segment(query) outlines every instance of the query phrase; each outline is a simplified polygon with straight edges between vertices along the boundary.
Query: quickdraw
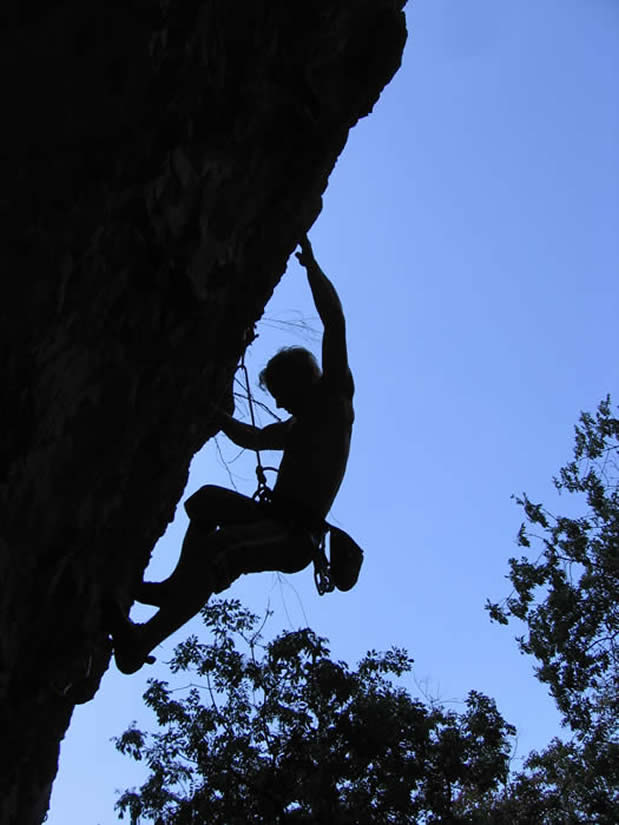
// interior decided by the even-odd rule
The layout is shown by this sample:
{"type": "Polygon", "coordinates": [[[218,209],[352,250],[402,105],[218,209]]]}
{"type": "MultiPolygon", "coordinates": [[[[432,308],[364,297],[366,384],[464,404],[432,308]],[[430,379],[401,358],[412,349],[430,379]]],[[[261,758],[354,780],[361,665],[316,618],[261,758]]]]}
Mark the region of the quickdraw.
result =
{"type": "Polygon", "coordinates": [[[335,589],[335,585],[332,574],[329,562],[326,555],[325,550],[326,534],[325,534],[318,548],[314,557],[314,579],[317,591],[320,596],[331,592],[335,589]]]}

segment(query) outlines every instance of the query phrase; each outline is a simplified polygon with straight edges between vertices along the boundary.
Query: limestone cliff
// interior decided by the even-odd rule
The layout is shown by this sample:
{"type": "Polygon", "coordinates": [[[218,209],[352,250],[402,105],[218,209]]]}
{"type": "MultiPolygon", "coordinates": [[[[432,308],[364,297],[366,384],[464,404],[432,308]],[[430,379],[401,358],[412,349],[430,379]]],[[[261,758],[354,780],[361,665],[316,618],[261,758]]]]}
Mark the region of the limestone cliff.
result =
{"type": "Polygon", "coordinates": [[[110,591],[127,600],[182,493],[191,457],[213,433],[208,414],[209,403],[224,398],[236,364],[299,236],[316,220],[330,172],[354,123],[369,112],[399,64],[405,39],[403,0],[137,0],[80,2],[76,0],[7,1],[0,33],[0,63],[4,80],[1,202],[3,227],[1,323],[3,400],[0,433],[0,750],[0,824],[36,825],[44,816],[57,764],[58,748],[75,703],[91,700],[109,660],[110,648],[102,607],[110,591]]]}

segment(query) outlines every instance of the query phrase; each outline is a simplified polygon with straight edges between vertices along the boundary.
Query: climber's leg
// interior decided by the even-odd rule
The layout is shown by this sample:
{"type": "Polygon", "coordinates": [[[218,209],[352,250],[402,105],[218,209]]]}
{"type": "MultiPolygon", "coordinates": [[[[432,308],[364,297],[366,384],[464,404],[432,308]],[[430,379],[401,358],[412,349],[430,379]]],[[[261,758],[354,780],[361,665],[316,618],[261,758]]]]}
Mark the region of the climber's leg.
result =
{"type": "Polygon", "coordinates": [[[217,531],[206,532],[196,523],[191,521],[183,543],[182,558],[172,575],[162,583],[142,583],[140,601],[161,605],[159,610],[146,624],[134,624],[126,617],[117,616],[112,628],[114,651],[117,666],[123,673],[133,673],[144,664],[150,650],[194,616],[208,599],[214,588],[212,561],[212,553],[209,546],[213,538],[218,535],[217,531]]]}
{"type": "Polygon", "coordinates": [[[256,519],[259,505],[252,499],[235,491],[213,485],[205,485],[193,494],[185,501],[184,506],[189,518],[193,521],[201,523],[205,529],[213,529],[217,524],[244,522],[256,519]]]}
{"type": "Polygon", "coordinates": [[[246,496],[214,485],[205,485],[184,503],[191,520],[181,550],[179,560],[175,569],[167,579],[161,582],[142,582],[137,589],[135,597],[137,601],[151,605],[160,606],[168,599],[168,594],[176,579],[183,579],[186,569],[192,570],[193,564],[191,557],[194,552],[204,554],[210,546],[208,538],[218,525],[232,522],[241,524],[260,520],[263,516],[259,504],[246,496]]]}
{"type": "MultiPolygon", "coordinates": [[[[156,614],[142,628],[146,653],[166,638],[199,611],[212,593],[219,593],[226,589],[242,574],[266,571],[299,572],[311,562],[314,554],[314,546],[308,537],[292,535],[287,527],[273,520],[264,519],[258,522],[242,525],[230,525],[210,534],[203,545],[191,550],[187,555],[190,560],[180,573],[173,576],[166,600],[156,614]]],[[[188,538],[193,542],[194,536],[188,530],[188,538]]]]}
{"type": "Polygon", "coordinates": [[[212,552],[215,584],[214,593],[227,589],[235,579],[244,574],[268,571],[277,571],[287,573],[295,573],[305,568],[312,561],[321,537],[312,535],[308,530],[291,530],[290,526],[275,520],[264,518],[258,522],[246,524],[235,524],[225,525],[213,535],[212,552]]]}
{"type": "Polygon", "coordinates": [[[160,606],[170,598],[170,593],[183,585],[186,579],[191,577],[197,563],[204,562],[209,554],[209,538],[217,533],[213,530],[204,529],[200,522],[191,521],[186,532],[181,549],[179,560],[174,570],[168,578],[160,582],[152,582],[144,581],[138,586],[135,596],[136,600],[149,605],[160,606]]]}
{"type": "Polygon", "coordinates": [[[300,571],[312,561],[315,545],[310,534],[292,533],[289,528],[273,520],[265,519],[258,522],[242,525],[231,525],[209,534],[205,541],[201,541],[198,533],[188,529],[186,540],[191,546],[186,554],[187,563],[178,574],[175,570],[165,599],[156,615],[143,625],[135,625],[128,621],[113,633],[116,663],[121,672],[132,673],[139,669],[145,661],[150,651],[183,625],[198,612],[213,592],[222,592],[241,574],[271,570],[290,573],[300,571]]]}

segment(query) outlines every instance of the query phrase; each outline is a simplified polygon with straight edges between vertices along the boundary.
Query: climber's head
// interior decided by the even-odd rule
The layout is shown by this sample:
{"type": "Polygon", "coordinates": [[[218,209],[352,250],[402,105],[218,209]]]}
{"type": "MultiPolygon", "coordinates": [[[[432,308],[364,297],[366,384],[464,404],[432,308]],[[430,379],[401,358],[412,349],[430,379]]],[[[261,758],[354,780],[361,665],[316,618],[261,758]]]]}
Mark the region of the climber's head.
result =
{"type": "Polygon", "coordinates": [[[260,386],[267,389],[275,400],[278,408],[284,408],[293,415],[297,415],[303,411],[322,375],[321,370],[313,354],[303,347],[295,346],[281,349],[271,358],[260,374],[259,379],[260,386]]]}

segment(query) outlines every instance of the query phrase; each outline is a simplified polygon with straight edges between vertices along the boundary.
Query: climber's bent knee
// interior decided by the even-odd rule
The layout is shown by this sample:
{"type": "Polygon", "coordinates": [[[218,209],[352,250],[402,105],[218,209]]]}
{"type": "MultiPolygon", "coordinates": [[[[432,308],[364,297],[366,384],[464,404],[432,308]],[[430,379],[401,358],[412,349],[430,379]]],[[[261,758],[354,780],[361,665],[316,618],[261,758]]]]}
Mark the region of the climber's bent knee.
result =
{"type": "Polygon", "coordinates": [[[256,517],[256,503],[251,499],[237,492],[215,485],[204,485],[187,499],[183,504],[189,518],[198,522],[202,521],[225,522],[236,519],[243,521],[256,517]]]}
{"type": "Polygon", "coordinates": [[[218,487],[215,485],[204,485],[194,493],[183,503],[188,516],[192,519],[196,520],[205,519],[210,519],[220,497],[220,492],[223,488],[218,487]]]}

